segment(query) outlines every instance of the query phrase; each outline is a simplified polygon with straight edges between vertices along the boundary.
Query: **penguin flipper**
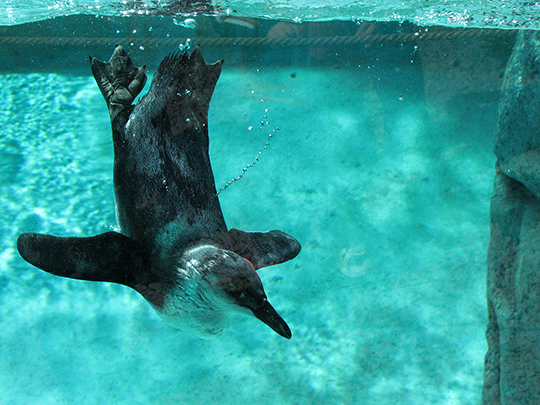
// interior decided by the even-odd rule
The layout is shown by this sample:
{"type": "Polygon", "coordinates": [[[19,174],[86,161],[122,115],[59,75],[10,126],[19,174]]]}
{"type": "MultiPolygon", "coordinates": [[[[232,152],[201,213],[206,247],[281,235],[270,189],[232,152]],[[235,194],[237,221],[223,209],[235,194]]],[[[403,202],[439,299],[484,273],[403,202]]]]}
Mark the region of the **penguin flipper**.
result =
{"type": "Polygon", "coordinates": [[[19,236],[17,243],[17,247],[21,256],[29,263],[45,271],[58,276],[84,280],[113,282],[133,287],[142,282],[148,284],[149,280],[139,280],[145,269],[146,255],[132,239],[115,232],[108,232],[92,237],[59,237],[50,235],[33,233],[25,233],[19,236]]]}
{"type": "Polygon", "coordinates": [[[293,237],[279,230],[274,230],[266,232],[246,232],[235,229],[231,229],[225,234],[220,235],[219,241],[223,248],[230,250],[250,261],[256,270],[265,267],[285,262],[292,259],[297,256],[301,249],[300,243],[293,237]]]}

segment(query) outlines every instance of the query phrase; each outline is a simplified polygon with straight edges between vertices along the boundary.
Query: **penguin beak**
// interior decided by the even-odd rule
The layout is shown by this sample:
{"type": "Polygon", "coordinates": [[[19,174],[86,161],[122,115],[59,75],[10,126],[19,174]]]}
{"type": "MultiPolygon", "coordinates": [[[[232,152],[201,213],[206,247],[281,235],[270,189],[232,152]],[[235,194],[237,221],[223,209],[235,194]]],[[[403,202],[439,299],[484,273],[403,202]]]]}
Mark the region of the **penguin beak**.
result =
{"type": "Polygon", "coordinates": [[[251,310],[256,318],[257,318],[266,324],[271,328],[277,333],[286,339],[290,339],[292,335],[290,329],[287,324],[275,310],[268,301],[265,299],[262,306],[251,310]]]}

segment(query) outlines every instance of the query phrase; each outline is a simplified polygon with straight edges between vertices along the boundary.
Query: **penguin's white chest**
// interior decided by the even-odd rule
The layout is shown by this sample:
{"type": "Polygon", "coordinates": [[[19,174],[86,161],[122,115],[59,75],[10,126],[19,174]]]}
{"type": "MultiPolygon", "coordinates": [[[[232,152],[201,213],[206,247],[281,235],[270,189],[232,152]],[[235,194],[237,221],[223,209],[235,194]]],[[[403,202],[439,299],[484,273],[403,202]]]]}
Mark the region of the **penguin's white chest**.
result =
{"type": "Polygon", "coordinates": [[[160,317],[170,325],[176,328],[189,331],[203,338],[211,338],[222,334],[230,327],[234,314],[243,312],[222,294],[208,285],[196,274],[191,274],[182,279],[167,295],[161,308],[154,308],[160,317]]]}

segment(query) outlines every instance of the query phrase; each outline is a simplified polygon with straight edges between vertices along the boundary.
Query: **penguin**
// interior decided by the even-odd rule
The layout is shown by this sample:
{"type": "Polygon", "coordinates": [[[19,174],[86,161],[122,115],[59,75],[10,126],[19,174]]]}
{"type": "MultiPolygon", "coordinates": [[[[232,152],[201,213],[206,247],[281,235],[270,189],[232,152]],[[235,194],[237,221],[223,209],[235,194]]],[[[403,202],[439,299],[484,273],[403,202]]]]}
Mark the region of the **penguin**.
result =
{"type": "Polygon", "coordinates": [[[114,149],[114,186],[118,232],[110,232],[88,237],[64,237],[34,233],[24,233],[18,237],[17,247],[22,258],[35,267],[57,276],[86,280],[117,283],[130,287],[140,293],[163,319],[174,327],[187,330],[202,337],[218,336],[229,328],[236,314],[255,316],[284,338],[291,339],[291,329],[269,302],[257,273],[258,269],[290,260],[297,256],[302,246],[296,239],[281,231],[249,232],[227,228],[219,202],[209,157],[208,116],[209,104],[224,61],[206,64],[199,46],[189,56],[186,49],[166,56],[155,73],[148,93],[132,105],[146,83],[145,66],[135,67],[126,51],[118,44],[107,63],[90,57],[92,73],[109,109],[114,149]]]}

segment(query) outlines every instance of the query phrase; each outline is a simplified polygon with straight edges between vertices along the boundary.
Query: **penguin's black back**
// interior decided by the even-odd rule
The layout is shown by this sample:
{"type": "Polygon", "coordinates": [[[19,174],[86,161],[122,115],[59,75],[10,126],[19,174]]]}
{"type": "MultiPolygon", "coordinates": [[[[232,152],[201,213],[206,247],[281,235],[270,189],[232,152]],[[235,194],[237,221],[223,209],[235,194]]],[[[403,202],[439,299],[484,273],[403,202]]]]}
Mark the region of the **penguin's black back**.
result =
{"type": "Polygon", "coordinates": [[[200,48],[196,47],[189,58],[186,52],[169,55],[161,63],[154,77],[149,91],[134,108],[125,126],[113,128],[115,155],[114,180],[119,224],[124,234],[138,241],[162,244],[178,242],[178,239],[192,240],[204,236],[227,231],[217,196],[208,153],[208,108],[213,91],[221,71],[222,62],[208,65],[204,62],[200,48]]]}

